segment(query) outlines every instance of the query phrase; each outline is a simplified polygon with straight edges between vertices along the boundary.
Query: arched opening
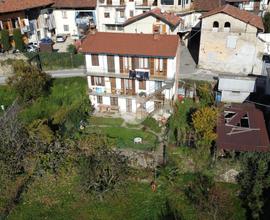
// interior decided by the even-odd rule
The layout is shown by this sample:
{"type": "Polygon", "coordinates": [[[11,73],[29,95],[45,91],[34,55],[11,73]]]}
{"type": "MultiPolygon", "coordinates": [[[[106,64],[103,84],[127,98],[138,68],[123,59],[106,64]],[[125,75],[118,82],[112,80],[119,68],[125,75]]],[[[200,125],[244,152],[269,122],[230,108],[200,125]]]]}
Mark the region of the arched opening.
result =
{"type": "Polygon", "coordinates": [[[229,32],[231,27],[231,26],[230,22],[225,22],[224,27],[224,31],[229,32]]]}
{"type": "Polygon", "coordinates": [[[216,20],[213,24],[213,28],[219,28],[219,24],[216,20]]]}

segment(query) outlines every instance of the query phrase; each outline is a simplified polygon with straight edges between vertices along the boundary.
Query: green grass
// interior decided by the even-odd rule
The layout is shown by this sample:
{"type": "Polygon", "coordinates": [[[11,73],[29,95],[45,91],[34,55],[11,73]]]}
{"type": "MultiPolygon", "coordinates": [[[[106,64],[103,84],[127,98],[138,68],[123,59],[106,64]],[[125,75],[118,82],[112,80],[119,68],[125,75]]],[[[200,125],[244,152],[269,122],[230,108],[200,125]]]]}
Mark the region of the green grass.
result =
{"type": "Polygon", "coordinates": [[[161,131],[161,127],[160,127],[158,122],[153,118],[152,117],[148,117],[142,122],[142,126],[143,125],[157,133],[160,133],[161,131]]]}
{"type": "MultiPolygon", "coordinates": [[[[47,119],[52,117],[57,112],[62,111],[63,113],[69,109],[73,106],[79,103],[83,99],[87,97],[86,93],[87,89],[87,83],[85,78],[76,77],[72,78],[54,79],[52,88],[51,89],[50,95],[45,97],[41,97],[23,111],[21,115],[22,120],[26,123],[30,123],[34,120],[39,119],[47,119]]],[[[58,119],[62,114],[57,114],[58,119]]]]}
{"type": "MultiPolygon", "coordinates": [[[[5,84],[4,86],[0,86],[0,105],[4,105],[5,108],[9,107],[16,98],[16,93],[7,86],[5,84]]],[[[1,109],[0,112],[2,111],[1,109]]]]}
{"type": "Polygon", "coordinates": [[[102,117],[98,117],[92,116],[91,118],[90,116],[89,123],[91,125],[100,125],[117,126],[121,126],[124,121],[122,118],[116,118],[102,117]]]}
{"type": "Polygon", "coordinates": [[[130,148],[142,150],[152,150],[156,147],[157,143],[157,139],[156,136],[148,132],[145,132],[141,130],[133,129],[122,127],[90,127],[85,131],[88,133],[99,133],[107,135],[110,138],[115,141],[116,144],[118,148],[130,148]],[[142,144],[134,144],[134,141],[133,143],[135,137],[140,137],[144,140],[142,144]]]}

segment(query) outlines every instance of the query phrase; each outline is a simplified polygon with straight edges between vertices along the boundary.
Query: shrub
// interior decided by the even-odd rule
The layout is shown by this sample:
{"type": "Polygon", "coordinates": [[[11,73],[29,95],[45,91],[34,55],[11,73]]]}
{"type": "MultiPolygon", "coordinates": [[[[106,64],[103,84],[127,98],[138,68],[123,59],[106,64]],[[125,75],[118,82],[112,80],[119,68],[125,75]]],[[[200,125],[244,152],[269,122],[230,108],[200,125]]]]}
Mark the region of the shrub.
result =
{"type": "Polygon", "coordinates": [[[19,29],[14,29],[13,32],[13,38],[15,42],[15,48],[19,50],[19,51],[23,51],[24,50],[24,46],[23,37],[21,33],[21,30],[19,29]]]}
{"type": "Polygon", "coordinates": [[[9,34],[8,30],[5,29],[0,32],[1,38],[1,43],[3,47],[4,50],[7,51],[11,48],[10,40],[9,38],[9,34]]]}
{"type": "Polygon", "coordinates": [[[22,61],[20,61],[15,64],[14,65],[14,71],[15,75],[8,78],[8,85],[18,94],[21,101],[26,102],[32,99],[36,99],[44,94],[49,91],[50,84],[51,80],[50,76],[45,73],[40,71],[35,67],[28,64],[22,61]]]}
{"type": "Polygon", "coordinates": [[[67,51],[72,54],[75,54],[77,52],[76,47],[75,45],[71,44],[69,45],[68,46],[67,51]]]}
{"type": "Polygon", "coordinates": [[[161,132],[161,129],[158,123],[155,119],[151,117],[147,117],[142,123],[143,125],[157,133],[161,132]]]}

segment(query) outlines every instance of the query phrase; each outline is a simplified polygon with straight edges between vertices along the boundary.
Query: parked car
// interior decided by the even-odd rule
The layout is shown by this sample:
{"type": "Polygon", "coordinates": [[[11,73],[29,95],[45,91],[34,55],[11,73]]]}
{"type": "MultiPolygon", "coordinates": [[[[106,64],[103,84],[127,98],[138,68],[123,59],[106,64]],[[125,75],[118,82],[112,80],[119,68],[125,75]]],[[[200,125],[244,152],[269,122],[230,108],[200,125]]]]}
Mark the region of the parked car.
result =
{"type": "Polygon", "coordinates": [[[20,53],[20,50],[16,49],[13,49],[12,52],[14,54],[16,54],[20,53]]]}
{"type": "Polygon", "coordinates": [[[38,47],[31,45],[33,44],[28,44],[26,48],[27,52],[37,52],[38,51],[38,47]]]}
{"type": "Polygon", "coordinates": [[[76,40],[82,39],[84,36],[85,35],[77,34],[73,34],[72,36],[71,34],[71,39],[76,40]]]}
{"type": "Polygon", "coordinates": [[[40,41],[40,43],[47,44],[53,44],[54,43],[52,39],[48,37],[44,37],[46,38],[42,38],[40,41]]]}
{"type": "Polygon", "coordinates": [[[31,42],[27,44],[29,45],[27,46],[32,46],[38,48],[39,48],[39,43],[37,42],[31,42]]]}
{"type": "Polygon", "coordinates": [[[65,42],[65,41],[67,37],[66,35],[62,34],[58,34],[56,37],[56,42],[62,43],[60,42],[65,42]]]}

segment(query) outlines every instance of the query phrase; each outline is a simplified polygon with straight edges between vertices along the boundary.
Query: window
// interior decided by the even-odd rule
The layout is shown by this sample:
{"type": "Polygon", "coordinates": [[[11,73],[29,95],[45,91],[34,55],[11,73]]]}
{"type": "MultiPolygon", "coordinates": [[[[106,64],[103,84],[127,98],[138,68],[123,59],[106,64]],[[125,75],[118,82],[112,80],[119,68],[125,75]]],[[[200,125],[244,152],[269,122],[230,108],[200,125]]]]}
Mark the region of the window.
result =
{"type": "Polygon", "coordinates": [[[92,86],[105,86],[104,77],[97,77],[91,76],[91,82],[92,86]]]}
{"type": "Polygon", "coordinates": [[[228,36],[227,39],[227,48],[234,49],[236,48],[237,40],[237,36],[228,36]]]}
{"type": "Polygon", "coordinates": [[[130,10],[130,17],[133,17],[134,15],[134,11],[132,10],[130,10]]]}
{"type": "Polygon", "coordinates": [[[62,11],[62,18],[65,19],[67,18],[67,11],[62,11]]]}
{"type": "Polygon", "coordinates": [[[161,4],[164,5],[174,5],[174,0],[161,0],[161,4]]]}
{"type": "Polygon", "coordinates": [[[116,30],[116,26],[114,25],[106,25],[106,29],[109,31],[115,31],[116,30]]]}
{"type": "Polygon", "coordinates": [[[98,55],[94,54],[91,55],[92,66],[99,66],[99,59],[98,55]]]}
{"type": "Polygon", "coordinates": [[[110,104],[113,106],[118,106],[118,98],[116,97],[110,97],[110,104]]]}
{"type": "Polygon", "coordinates": [[[124,5],[125,3],[125,1],[124,0],[120,0],[120,5],[124,5]]]}
{"type": "Polygon", "coordinates": [[[104,15],[105,18],[110,18],[110,13],[109,12],[105,12],[104,15]]]}
{"type": "Polygon", "coordinates": [[[64,25],[63,27],[65,32],[68,32],[69,30],[69,25],[64,25]]]}
{"type": "Polygon", "coordinates": [[[103,97],[101,96],[97,96],[97,103],[99,104],[103,104],[103,97]]]}
{"type": "Polygon", "coordinates": [[[189,0],[186,0],[186,4],[188,4],[189,0]]]}
{"type": "Polygon", "coordinates": [[[107,0],[107,5],[112,5],[112,0],[107,0]]]}
{"type": "Polygon", "coordinates": [[[146,82],[144,79],[143,81],[139,81],[139,89],[144,90],[146,90],[146,82]]]}
{"type": "Polygon", "coordinates": [[[120,10],[120,18],[124,18],[125,16],[124,10],[120,10]]]}
{"type": "Polygon", "coordinates": [[[224,27],[224,31],[228,31],[226,32],[230,31],[231,26],[230,22],[225,22],[224,27]]]}
{"type": "Polygon", "coordinates": [[[219,24],[216,20],[213,24],[213,28],[219,28],[219,24]]]}

